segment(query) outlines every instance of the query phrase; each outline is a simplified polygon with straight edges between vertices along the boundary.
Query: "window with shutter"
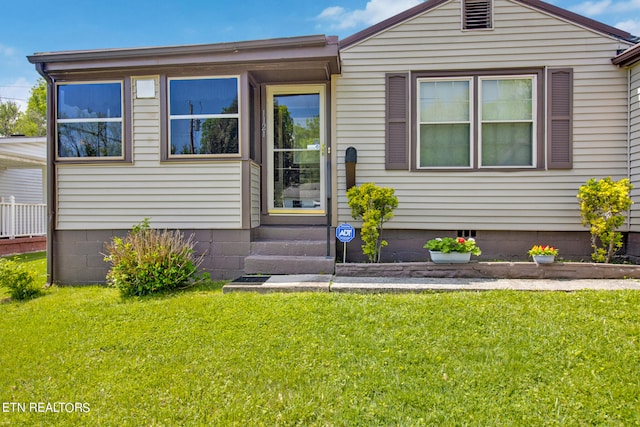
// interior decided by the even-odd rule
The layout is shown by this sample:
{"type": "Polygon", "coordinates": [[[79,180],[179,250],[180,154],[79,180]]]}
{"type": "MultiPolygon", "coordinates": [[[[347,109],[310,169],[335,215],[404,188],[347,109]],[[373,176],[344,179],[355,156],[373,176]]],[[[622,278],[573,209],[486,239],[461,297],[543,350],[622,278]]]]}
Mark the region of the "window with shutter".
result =
{"type": "Polygon", "coordinates": [[[408,107],[408,97],[409,93],[408,86],[409,79],[406,73],[399,74],[387,74],[386,79],[386,150],[385,168],[389,170],[408,170],[408,165],[409,128],[408,107]]]}
{"type": "Polygon", "coordinates": [[[467,30],[488,29],[492,29],[492,0],[463,0],[463,9],[462,13],[463,17],[463,29],[467,30]]]}
{"type": "Polygon", "coordinates": [[[548,69],[548,97],[549,101],[548,112],[547,141],[548,139],[547,158],[547,165],[549,169],[568,169],[572,167],[572,105],[572,93],[573,73],[572,69],[548,69]]]}

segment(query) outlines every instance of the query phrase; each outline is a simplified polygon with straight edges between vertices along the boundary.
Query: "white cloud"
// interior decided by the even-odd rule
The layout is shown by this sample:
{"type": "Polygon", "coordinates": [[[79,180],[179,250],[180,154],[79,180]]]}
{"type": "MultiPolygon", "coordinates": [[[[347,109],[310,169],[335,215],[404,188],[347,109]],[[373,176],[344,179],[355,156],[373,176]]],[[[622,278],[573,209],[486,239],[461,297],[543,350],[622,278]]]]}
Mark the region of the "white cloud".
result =
{"type": "Polygon", "coordinates": [[[423,1],[421,0],[369,0],[363,9],[358,9],[350,11],[338,6],[329,7],[323,10],[316,18],[328,24],[329,28],[343,30],[372,25],[419,4],[423,1]]]}
{"type": "Polygon", "coordinates": [[[633,35],[640,35],[640,20],[629,19],[615,24],[615,27],[623,30],[628,32],[633,35]]]}
{"type": "Polygon", "coordinates": [[[19,106],[22,111],[26,111],[27,102],[30,95],[31,88],[35,85],[35,81],[30,81],[24,77],[20,77],[12,81],[6,82],[0,81],[0,100],[4,102],[9,101],[15,102],[19,106]]]}
{"type": "Polygon", "coordinates": [[[0,55],[10,57],[14,56],[16,53],[15,49],[11,47],[0,44],[0,55]]]}
{"type": "Polygon", "coordinates": [[[596,16],[608,12],[612,2],[611,0],[602,0],[600,1],[590,1],[584,2],[573,7],[572,10],[583,15],[588,16],[596,16]]]}

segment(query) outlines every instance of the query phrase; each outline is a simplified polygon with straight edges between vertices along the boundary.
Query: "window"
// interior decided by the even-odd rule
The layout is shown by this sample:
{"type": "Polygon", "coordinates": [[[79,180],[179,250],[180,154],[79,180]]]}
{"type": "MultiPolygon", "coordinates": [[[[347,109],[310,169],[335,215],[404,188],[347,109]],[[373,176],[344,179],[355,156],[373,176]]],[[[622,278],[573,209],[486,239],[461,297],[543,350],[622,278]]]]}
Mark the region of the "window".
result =
{"type": "Polygon", "coordinates": [[[462,13],[463,19],[463,30],[492,29],[492,0],[463,0],[463,9],[462,13]]]}
{"type": "Polygon", "coordinates": [[[480,78],[480,94],[479,111],[480,123],[479,142],[481,154],[481,166],[507,167],[514,166],[535,166],[534,112],[536,108],[536,101],[534,97],[533,87],[535,83],[533,75],[528,77],[498,78],[480,78]]]}
{"type": "Polygon", "coordinates": [[[182,78],[168,79],[169,138],[170,157],[237,155],[239,151],[239,136],[238,78],[234,77],[213,78],[182,78]]]}
{"type": "Polygon", "coordinates": [[[419,87],[419,112],[419,138],[420,144],[419,163],[421,167],[470,167],[472,151],[471,116],[471,104],[470,100],[472,83],[471,79],[452,80],[438,79],[420,80],[419,87]]]}
{"type": "Polygon", "coordinates": [[[56,124],[57,158],[76,159],[96,158],[113,159],[124,159],[123,134],[123,82],[93,82],[91,83],[72,83],[58,84],[56,88],[56,124]]]}
{"type": "Polygon", "coordinates": [[[443,78],[417,78],[418,103],[417,148],[417,168],[472,168],[476,167],[523,168],[537,167],[537,80],[535,75],[478,76],[443,78]]]}

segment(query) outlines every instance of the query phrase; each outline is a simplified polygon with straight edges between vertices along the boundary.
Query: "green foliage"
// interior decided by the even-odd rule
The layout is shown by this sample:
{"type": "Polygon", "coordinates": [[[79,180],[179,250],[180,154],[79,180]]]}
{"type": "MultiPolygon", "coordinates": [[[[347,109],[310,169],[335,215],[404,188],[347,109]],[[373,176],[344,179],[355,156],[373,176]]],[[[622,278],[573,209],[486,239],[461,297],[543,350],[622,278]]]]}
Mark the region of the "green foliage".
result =
{"type": "Polygon", "coordinates": [[[430,239],[423,247],[432,251],[439,251],[443,253],[459,252],[462,253],[471,253],[477,256],[481,254],[481,251],[473,238],[465,239],[461,237],[455,238],[446,237],[442,238],[430,239]]]}
{"type": "Polygon", "coordinates": [[[18,106],[15,102],[11,101],[5,102],[0,102],[0,136],[10,136],[17,133],[17,123],[20,116],[20,111],[18,106]]]}
{"type": "Polygon", "coordinates": [[[27,106],[26,112],[21,113],[16,125],[18,133],[28,136],[42,136],[46,135],[46,122],[47,100],[47,87],[46,82],[43,78],[39,78],[36,84],[31,90],[31,94],[27,106]]]}
{"type": "Polygon", "coordinates": [[[593,249],[592,258],[595,262],[610,262],[616,251],[623,246],[623,234],[616,230],[625,222],[625,213],[630,207],[632,203],[629,193],[633,187],[626,178],[616,182],[608,177],[598,180],[592,178],[580,187],[577,197],[580,201],[582,224],[589,227],[591,235],[591,244],[593,249]]]}
{"type": "Polygon", "coordinates": [[[31,94],[25,112],[21,112],[17,104],[12,101],[0,102],[0,136],[9,136],[15,134],[21,134],[27,136],[42,136],[46,134],[47,87],[46,82],[43,78],[39,78],[36,84],[31,90],[31,94]]]}
{"type": "Polygon", "coordinates": [[[423,294],[386,294],[296,293],[261,295],[190,289],[167,298],[121,300],[116,289],[91,286],[54,288],[35,304],[0,304],[0,402],[80,401],[91,405],[88,413],[7,412],[0,414],[0,425],[29,426],[446,426],[639,426],[640,358],[638,310],[640,291],[522,292],[518,291],[450,292],[423,294]]]}
{"type": "Polygon", "coordinates": [[[14,300],[24,300],[31,299],[37,296],[42,292],[40,287],[37,284],[37,273],[31,269],[27,269],[22,263],[7,259],[0,259],[0,287],[8,288],[10,297],[14,300]]]}
{"type": "Polygon", "coordinates": [[[129,234],[123,239],[115,236],[110,243],[106,244],[107,255],[104,260],[113,264],[106,277],[109,284],[119,289],[123,296],[139,296],[164,291],[179,289],[192,285],[197,275],[197,271],[203,257],[195,258],[193,236],[185,240],[183,235],[177,231],[162,231],[150,228],[149,219],[145,218],[140,224],[134,226],[129,234]]]}
{"type": "Polygon", "coordinates": [[[393,217],[393,211],[398,205],[398,200],[394,193],[394,188],[379,187],[372,183],[365,183],[358,187],[352,187],[347,192],[348,204],[351,209],[353,219],[362,218],[361,237],[364,243],[362,246],[363,252],[368,258],[369,262],[380,262],[381,250],[388,244],[386,240],[381,239],[381,233],[383,228],[383,224],[393,217]]]}

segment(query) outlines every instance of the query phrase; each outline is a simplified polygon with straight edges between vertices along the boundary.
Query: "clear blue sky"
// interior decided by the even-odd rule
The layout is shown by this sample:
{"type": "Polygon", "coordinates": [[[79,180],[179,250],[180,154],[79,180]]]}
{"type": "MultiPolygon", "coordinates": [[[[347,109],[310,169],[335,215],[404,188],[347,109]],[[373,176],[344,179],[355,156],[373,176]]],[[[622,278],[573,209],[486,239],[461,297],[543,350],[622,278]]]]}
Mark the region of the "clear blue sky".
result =
{"type": "MultiPolygon", "coordinates": [[[[23,106],[38,76],[34,68],[25,57],[36,52],[109,48],[211,43],[318,34],[335,35],[343,38],[421,2],[421,0],[276,0],[186,0],[180,1],[152,0],[92,0],[57,2],[49,0],[4,0],[0,12],[0,100],[12,99],[23,106]]],[[[640,0],[550,0],[556,5],[640,36],[640,0]]]]}

